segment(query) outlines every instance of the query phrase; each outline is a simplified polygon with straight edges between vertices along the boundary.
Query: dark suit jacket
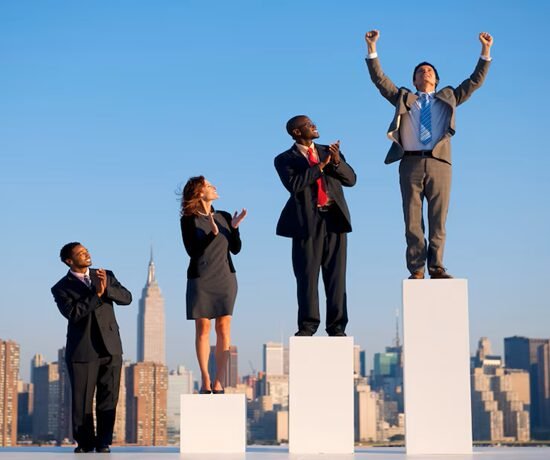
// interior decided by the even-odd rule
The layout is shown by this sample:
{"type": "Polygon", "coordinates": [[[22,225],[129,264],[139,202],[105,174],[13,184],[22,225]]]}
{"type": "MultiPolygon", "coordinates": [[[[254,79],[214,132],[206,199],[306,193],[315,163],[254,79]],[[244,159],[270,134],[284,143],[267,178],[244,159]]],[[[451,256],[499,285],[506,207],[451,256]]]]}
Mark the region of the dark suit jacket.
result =
{"type": "MultiPolygon", "coordinates": [[[[398,88],[383,72],[378,58],[370,59],[366,60],[371,79],[382,95],[396,108],[394,117],[388,129],[387,135],[393,143],[385,159],[386,164],[398,161],[403,157],[404,151],[401,142],[399,130],[401,116],[410,110],[417,100],[417,95],[405,87],[398,88]]],[[[479,59],[473,73],[456,88],[448,86],[437,91],[434,96],[450,107],[450,113],[449,124],[444,135],[434,147],[432,153],[434,157],[451,164],[451,148],[450,139],[455,133],[455,108],[464,102],[471,96],[473,92],[481,86],[487,74],[491,61],[479,59]]]]}
{"type": "MultiPolygon", "coordinates": [[[[68,321],[66,351],[66,360],[77,362],[88,362],[98,358],[97,346],[98,340],[97,334],[99,333],[107,352],[111,355],[122,355],[122,348],[118,327],[113,308],[113,301],[120,305],[127,305],[131,303],[132,297],[131,293],[119,283],[111,271],[106,271],[107,277],[107,286],[103,295],[98,297],[95,287],[89,288],[69,271],[66,276],[53,286],[51,290],[57,305],[61,313],[68,321]]],[[[94,286],[99,284],[95,269],[90,269],[90,277],[94,286]]]]}
{"type": "MultiPolygon", "coordinates": [[[[343,155],[341,155],[341,162],[336,169],[330,162],[322,173],[318,165],[310,166],[307,160],[298,150],[294,144],[290,149],[277,156],[274,161],[275,167],[284,186],[290,192],[290,196],[281,214],[277,225],[276,234],[280,236],[295,238],[307,238],[311,232],[316,211],[317,189],[317,179],[324,176],[329,197],[333,200],[341,215],[334,230],[337,234],[351,232],[351,220],[349,210],[343,192],[342,186],[353,186],[356,182],[356,175],[351,166],[347,164],[343,155]]],[[[314,144],[321,161],[329,155],[329,146],[314,144]]]]}
{"type": "MultiPolygon", "coordinates": [[[[180,219],[180,224],[183,243],[187,252],[190,257],[190,261],[187,272],[188,279],[199,278],[200,274],[199,268],[201,264],[208,261],[203,260],[205,251],[209,244],[217,237],[211,232],[200,238],[197,234],[196,220],[194,215],[182,216],[180,219]]],[[[239,229],[231,226],[232,217],[228,212],[222,211],[216,211],[216,213],[221,215],[227,222],[230,234],[226,234],[227,230],[220,228],[219,238],[225,236],[228,240],[228,249],[227,256],[230,272],[235,273],[235,269],[231,257],[230,252],[236,255],[240,252],[242,245],[239,229]]]]}

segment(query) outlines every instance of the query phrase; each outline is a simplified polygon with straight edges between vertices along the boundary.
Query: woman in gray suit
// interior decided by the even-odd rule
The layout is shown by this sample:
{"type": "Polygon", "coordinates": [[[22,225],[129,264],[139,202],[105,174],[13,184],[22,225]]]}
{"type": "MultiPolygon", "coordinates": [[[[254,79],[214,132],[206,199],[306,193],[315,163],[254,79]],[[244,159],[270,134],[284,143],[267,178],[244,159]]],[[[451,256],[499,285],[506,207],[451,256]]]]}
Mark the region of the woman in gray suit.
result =
{"type": "Polygon", "coordinates": [[[248,212],[244,208],[239,215],[236,211],[232,217],[227,211],[215,211],[211,203],[219,197],[216,188],[201,175],[189,179],[184,187],[182,195],[180,224],[183,242],[190,259],[187,275],[187,288],[186,297],[187,319],[196,321],[196,351],[202,378],[200,394],[218,394],[224,392],[223,383],[230,345],[230,324],[237,292],[237,281],[230,253],[237,254],[241,249],[241,241],[238,227],[248,212]],[[216,343],[216,377],[212,380],[208,370],[208,363],[210,348],[209,338],[211,321],[215,317],[216,343]]]}

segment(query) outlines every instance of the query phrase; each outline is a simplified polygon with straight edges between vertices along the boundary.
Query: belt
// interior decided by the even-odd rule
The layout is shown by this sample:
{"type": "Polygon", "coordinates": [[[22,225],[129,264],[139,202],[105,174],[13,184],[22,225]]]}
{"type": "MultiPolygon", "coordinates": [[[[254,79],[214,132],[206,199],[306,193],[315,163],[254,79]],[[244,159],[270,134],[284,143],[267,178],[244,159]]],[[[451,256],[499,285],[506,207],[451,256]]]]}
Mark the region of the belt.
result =
{"type": "Polygon", "coordinates": [[[424,158],[428,157],[433,159],[432,150],[416,150],[414,151],[406,151],[404,152],[404,156],[414,156],[424,158]]]}
{"type": "Polygon", "coordinates": [[[331,205],[319,206],[317,208],[317,210],[322,213],[330,211],[332,204],[329,204],[331,205]]]}

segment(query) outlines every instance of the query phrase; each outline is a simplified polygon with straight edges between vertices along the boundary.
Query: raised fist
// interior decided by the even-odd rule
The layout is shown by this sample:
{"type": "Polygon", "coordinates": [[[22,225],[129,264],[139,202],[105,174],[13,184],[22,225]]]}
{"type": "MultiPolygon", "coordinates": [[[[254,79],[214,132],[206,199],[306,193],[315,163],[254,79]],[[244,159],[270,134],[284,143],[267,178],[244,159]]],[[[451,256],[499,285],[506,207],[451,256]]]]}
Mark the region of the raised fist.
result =
{"type": "Polygon", "coordinates": [[[490,47],[492,46],[493,42],[493,38],[489,33],[485,32],[481,32],[479,35],[479,39],[483,46],[484,45],[490,47]]]}
{"type": "Polygon", "coordinates": [[[378,39],[380,35],[380,32],[377,30],[371,30],[365,34],[365,41],[369,44],[375,44],[378,39]]]}

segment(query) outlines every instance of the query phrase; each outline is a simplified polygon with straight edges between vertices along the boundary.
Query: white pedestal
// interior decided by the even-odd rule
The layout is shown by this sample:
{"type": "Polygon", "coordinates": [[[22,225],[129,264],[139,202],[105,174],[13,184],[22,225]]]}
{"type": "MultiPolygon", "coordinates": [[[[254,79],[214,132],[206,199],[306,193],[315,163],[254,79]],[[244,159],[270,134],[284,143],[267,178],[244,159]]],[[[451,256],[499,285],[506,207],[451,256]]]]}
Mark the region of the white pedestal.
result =
{"type": "Polygon", "coordinates": [[[472,454],[472,427],[471,414],[469,333],[467,279],[451,279],[447,280],[404,280],[403,285],[404,382],[406,437],[406,454],[472,454]]]}
{"type": "Polygon", "coordinates": [[[291,337],[289,353],[289,453],[294,454],[347,454],[354,452],[354,410],[353,387],[353,337],[291,337]]]}
{"type": "Polygon", "coordinates": [[[181,415],[180,424],[180,453],[244,453],[246,448],[246,402],[244,394],[201,395],[197,394],[183,394],[180,398],[181,415]]]}

